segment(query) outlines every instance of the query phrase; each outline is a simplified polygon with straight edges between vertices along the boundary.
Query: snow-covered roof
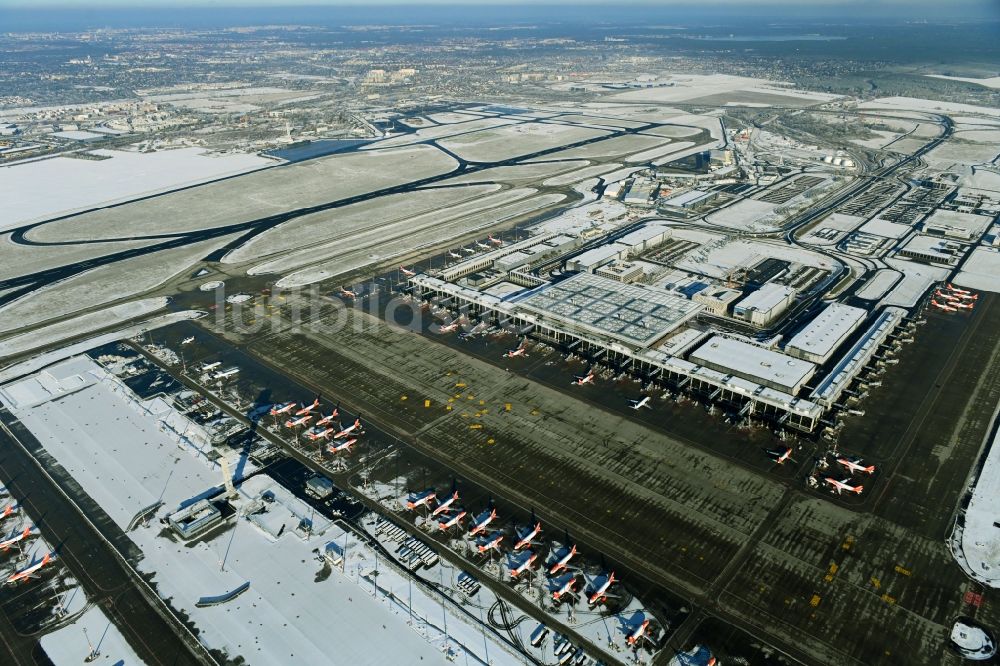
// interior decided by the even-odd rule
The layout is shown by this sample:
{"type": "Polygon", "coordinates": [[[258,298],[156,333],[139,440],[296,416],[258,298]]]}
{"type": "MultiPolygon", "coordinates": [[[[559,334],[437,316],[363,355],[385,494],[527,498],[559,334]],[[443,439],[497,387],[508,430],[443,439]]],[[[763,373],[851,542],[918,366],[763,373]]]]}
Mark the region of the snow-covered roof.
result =
{"type": "Polygon", "coordinates": [[[790,340],[786,346],[786,351],[790,349],[796,349],[808,354],[822,357],[826,357],[852,332],[863,322],[867,314],[864,309],[837,303],[832,303],[790,340]]]}
{"type": "Polygon", "coordinates": [[[781,302],[795,294],[795,290],[790,287],[773,283],[767,283],[749,295],[738,303],[735,307],[748,310],[753,309],[764,312],[770,311],[781,303],[781,302]]]}
{"type": "Polygon", "coordinates": [[[715,335],[693,352],[689,357],[691,361],[722,371],[727,371],[753,381],[781,389],[793,394],[811,377],[815,370],[815,364],[745,342],[715,335]]]}

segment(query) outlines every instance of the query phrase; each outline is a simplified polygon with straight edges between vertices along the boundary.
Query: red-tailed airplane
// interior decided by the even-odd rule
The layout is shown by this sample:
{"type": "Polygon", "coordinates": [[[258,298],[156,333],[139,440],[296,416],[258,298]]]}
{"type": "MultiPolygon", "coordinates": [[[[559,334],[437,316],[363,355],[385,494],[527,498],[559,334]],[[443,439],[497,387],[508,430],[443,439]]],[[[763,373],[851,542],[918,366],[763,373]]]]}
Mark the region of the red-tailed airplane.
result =
{"type": "Polygon", "coordinates": [[[948,312],[956,312],[957,309],[948,305],[942,304],[931,298],[931,305],[941,310],[948,312]]]}
{"type": "Polygon", "coordinates": [[[503,539],[503,534],[498,531],[492,534],[487,540],[482,543],[477,545],[478,550],[481,554],[492,549],[499,551],[499,546],[503,539]]]}
{"type": "Polygon", "coordinates": [[[558,602],[563,595],[575,596],[576,592],[573,588],[577,581],[577,578],[575,574],[569,574],[566,580],[555,589],[552,591],[552,599],[558,602]]]}
{"type": "Polygon", "coordinates": [[[576,376],[573,382],[574,385],[582,385],[590,383],[595,379],[595,375],[592,369],[586,375],[576,376]]]}
{"type": "Polygon", "coordinates": [[[853,459],[845,457],[838,457],[837,462],[848,470],[853,473],[860,472],[866,473],[870,475],[873,474],[876,468],[874,465],[864,466],[861,460],[857,458],[853,459]]]}
{"type": "Polygon", "coordinates": [[[402,274],[407,277],[413,277],[417,274],[416,273],[415,271],[406,269],[404,266],[400,266],[399,269],[402,274]]]}
{"type": "Polygon", "coordinates": [[[54,553],[47,553],[41,560],[13,573],[6,581],[9,584],[15,584],[20,581],[38,577],[35,573],[50,562],[54,558],[54,553]]]}
{"type": "Polygon", "coordinates": [[[484,511],[478,519],[474,519],[474,523],[470,531],[470,535],[475,535],[484,531],[492,521],[496,519],[497,516],[495,508],[488,514],[484,511]]]}
{"type": "Polygon", "coordinates": [[[303,404],[300,409],[297,410],[294,415],[296,416],[300,416],[311,413],[311,412],[319,407],[320,402],[318,397],[314,399],[314,402],[309,405],[303,404]]]}
{"type": "Polygon", "coordinates": [[[775,463],[780,465],[791,459],[792,448],[787,446],[784,450],[778,449],[770,449],[764,450],[767,454],[775,463]]]}
{"type": "Polygon", "coordinates": [[[357,442],[357,437],[344,440],[336,440],[328,447],[328,451],[334,453],[347,450],[357,442]]]}
{"type": "Polygon", "coordinates": [[[590,606],[593,606],[607,600],[607,592],[610,587],[616,580],[613,571],[606,578],[602,585],[595,589],[594,593],[589,597],[588,602],[590,606]]]}
{"type": "Polygon", "coordinates": [[[568,569],[568,564],[572,557],[577,554],[577,550],[574,544],[569,550],[550,567],[549,572],[550,575],[554,575],[560,571],[568,569]]]}
{"type": "Polygon", "coordinates": [[[312,415],[308,414],[291,419],[285,421],[285,427],[289,428],[293,428],[307,425],[312,419],[312,415]]]}
{"type": "Polygon", "coordinates": [[[524,535],[520,537],[513,547],[515,551],[519,550],[532,544],[533,539],[541,532],[541,522],[536,522],[535,526],[531,529],[525,532],[524,535]]]}
{"type": "Polygon", "coordinates": [[[12,532],[10,536],[0,542],[0,547],[3,551],[7,551],[14,544],[28,538],[31,534],[32,529],[31,526],[26,526],[22,531],[16,532],[12,532]]]}
{"type": "Polygon", "coordinates": [[[5,519],[19,512],[20,507],[18,502],[11,502],[13,503],[8,503],[0,513],[0,520],[5,519]]]}
{"type": "Polygon", "coordinates": [[[459,511],[449,518],[445,520],[439,521],[438,525],[441,531],[445,531],[455,526],[461,527],[461,520],[465,517],[467,512],[463,510],[459,511]]]}
{"type": "Polygon", "coordinates": [[[318,425],[312,428],[306,433],[306,437],[312,441],[324,440],[329,438],[334,432],[334,428],[324,428],[318,425]]]}
{"type": "Polygon", "coordinates": [[[341,298],[350,299],[355,299],[357,296],[356,292],[347,289],[341,286],[340,291],[341,298]]]}
{"type": "Polygon", "coordinates": [[[973,292],[953,286],[951,283],[947,283],[946,288],[950,291],[952,291],[958,294],[968,295],[972,296],[973,292]]]}
{"type": "Polygon", "coordinates": [[[411,496],[406,503],[407,508],[412,510],[422,506],[429,506],[430,502],[436,498],[435,490],[429,489],[411,496]]]}
{"type": "Polygon", "coordinates": [[[850,479],[847,479],[843,481],[839,481],[831,477],[824,477],[824,482],[830,485],[837,493],[839,495],[844,491],[849,491],[857,494],[861,494],[863,490],[863,485],[853,486],[849,485],[850,479]]]}
{"type": "Polygon", "coordinates": [[[510,574],[512,578],[516,578],[529,569],[537,557],[537,555],[531,551],[526,551],[525,556],[519,565],[510,569],[510,574]]]}
{"type": "Polygon", "coordinates": [[[334,439],[340,439],[358,430],[361,427],[360,414],[353,423],[349,426],[345,428],[341,425],[341,430],[334,435],[334,439]]]}
{"type": "Polygon", "coordinates": [[[332,422],[339,414],[339,405],[328,415],[323,417],[316,422],[316,426],[321,426],[326,425],[332,422]]]}
{"type": "Polygon", "coordinates": [[[504,240],[496,238],[491,235],[493,234],[489,234],[488,236],[488,240],[491,244],[499,246],[504,244],[504,240]]]}
{"type": "Polygon", "coordinates": [[[950,301],[952,307],[960,309],[970,310],[974,308],[974,303],[970,302],[950,301]]]}
{"type": "Polygon", "coordinates": [[[459,498],[459,493],[455,490],[449,498],[442,502],[432,511],[431,516],[436,516],[436,515],[445,511],[459,498]]]}
{"type": "Polygon", "coordinates": [[[632,632],[631,632],[627,638],[628,645],[632,646],[636,645],[639,640],[643,638],[649,638],[646,634],[650,621],[646,619],[632,632]]]}
{"type": "Polygon", "coordinates": [[[288,413],[295,408],[297,403],[293,402],[288,402],[284,403],[273,404],[269,412],[270,416],[276,416],[288,413]]]}
{"type": "Polygon", "coordinates": [[[512,358],[522,356],[527,356],[527,347],[523,343],[518,347],[511,350],[507,350],[503,355],[504,358],[512,358]]]}
{"type": "Polygon", "coordinates": [[[459,326],[458,320],[439,326],[439,332],[444,333],[448,333],[457,330],[459,326]]]}

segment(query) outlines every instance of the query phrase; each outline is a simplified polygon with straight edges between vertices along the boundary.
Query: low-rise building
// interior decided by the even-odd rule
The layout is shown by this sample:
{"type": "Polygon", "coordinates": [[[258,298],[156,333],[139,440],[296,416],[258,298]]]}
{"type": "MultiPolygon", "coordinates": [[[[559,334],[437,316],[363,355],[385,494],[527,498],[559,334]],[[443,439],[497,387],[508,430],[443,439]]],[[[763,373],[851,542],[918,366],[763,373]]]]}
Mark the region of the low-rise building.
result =
{"type": "Polygon", "coordinates": [[[716,371],[734,375],[767,387],[795,395],[814,374],[816,367],[813,363],[795,358],[773,350],[767,349],[742,341],[724,337],[720,335],[714,335],[698,348],[689,356],[689,360],[716,371]]]}
{"type": "Polygon", "coordinates": [[[627,283],[634,282],[642,278],[644,273],[642,267],[634,263],[623,261],[614,261],[595,270],[596,275],[612,279],[620,282],[627,283]]]}
{"type": "Polygon", "coordinates": [[[868,313],[864,309],[845,305],[840,303],[831,303],[798,333],[789,340],[785,347],[785,353],[798,358],[821,364],[829,360],[833,354],[864,321],[868,313]]]}
{"type": "Polygon", "coordinates": [[[729,314],[735,302],[741,297],[742,293],[738,290],[715,286],[710,286],[700,291],[693,295],[692,300],[705,305],[705,310],[714,315],[721,316],[725,316],[729,314]]]}
{"type": "Polygon", "coordinates": [[[767,283],[735,304],[733,310],[734,317],[751,323],[756,326],[766,326],[780,316],[794,300],[797,291],[791,287],[774,283],[767,283]]]}

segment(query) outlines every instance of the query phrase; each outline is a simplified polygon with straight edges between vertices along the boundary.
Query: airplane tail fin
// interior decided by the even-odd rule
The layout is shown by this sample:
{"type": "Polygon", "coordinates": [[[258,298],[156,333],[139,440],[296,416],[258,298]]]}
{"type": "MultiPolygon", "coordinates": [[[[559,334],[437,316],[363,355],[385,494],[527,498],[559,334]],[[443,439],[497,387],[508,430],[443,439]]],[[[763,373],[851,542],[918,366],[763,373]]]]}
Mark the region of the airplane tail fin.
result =
{"type": "Polygon", "coordinates": [[[868,474],[872,474],[875,470],[875,467],[876,466],[873,465],[865,467],[864,471],[868,473],[868,474]]]}
{"type": "Polygon", "coordinates": [[[864,486],[860,485],[852,489],[857,494],[861,494],[863,490],[864,486]]]}

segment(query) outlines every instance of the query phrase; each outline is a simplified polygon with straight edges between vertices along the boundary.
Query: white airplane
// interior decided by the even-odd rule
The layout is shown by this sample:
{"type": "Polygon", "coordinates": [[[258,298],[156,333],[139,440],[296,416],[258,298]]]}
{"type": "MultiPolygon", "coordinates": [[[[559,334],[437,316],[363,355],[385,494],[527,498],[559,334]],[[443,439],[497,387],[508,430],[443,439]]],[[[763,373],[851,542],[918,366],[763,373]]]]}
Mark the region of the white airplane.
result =
{"type": "Polygon", "coordinates": [[[576,574],[569,574],[564,582],[557,587],[552,593],[552,599],[555,601],[559,601],[561,597],[565,595],[570,596],[575,596],[576,592],[573,588],[577,581],[576,574]]]}
{"type": "Polygon", "coordinates": [[[320,402],[318,397],[314,399],[314,402],[309,405],[302,404],[301,408],[296,411],[294,415],[299,416],[311,413],[313,411],[319,407],[320,402]]]}
{"type": "Polygon", "coordinates": [[[494,245],[500,246],[504,244],[504,240],[493,237],[492,234],[488,235],[488,242],[494,245]]]}
{"type": "Polygon", "coordinates": [[[291,412],[295,407],[297,403],[293,402],[288,402],[284,403],[277,403],[273,405],[269,411],[269,415],[276,416],[291,412]]]}
{"type": "Polygon", "coordinates": [[[181,341],[181,344],[184,345],[190,344],[194,342],[195,341],[195,337],[193,336],[189,336],[181,341]]]}
{"type": "Polygon", "coordinates": [[[646,633],[650,622],[647,618],[632,632],[628,635],[627,640],[628,645],[633,646],[642,638],[649,638],[646,633]]]}
{"type": "Polygon", "coordinates": [[[477,546],[479,552],[483,553],[491,549],[497,550],[499,553],[499,546],[503,539],[503,534],[498,531],[492,534],[487,540],[477,546]]]}
{"type": "Polygon", "coordinates": [[[454,331],[458,329],[459,325],[458,321],[456,320],[444,325],[439,326],[439,332],[444,333],[449,333],[454,331]]]}
{"type": "Polygon", "coordinates": [[[460,259],[462,258],[462,255],[454,251],[449,251],[448,253],[451,258],[460,259]]]}
{"type": "Polygon", "coordinates": [[[422,506],[429,506],[430,502],[436,498],[435,490],[429,489],[415,495],[413,495],[408,499],[406,504],[408,509],[412,510],[422,506]]]}
{"type": "Polygon", "coordinates": [[[14,531],[6,538],[0,541],[0,549],[6,551],[16,543],[28,538],[32,532],[32,526],[27,526],[21,531],[14,531]]]}
{"type": "Polygon", "coordinates": [[[326,425],[332,422],[339,414],[339,405],[328,415],[323,417],[316,422],[316,426],[321,426],[326,425]]]}
{"type": "Polygon", "coordinates": [[[432,511],[431,516],[434,516],[447,510],[453,503],[459,499],[459,494],[456,490],[448,499],[442,502],[432,511]]]}
{"type": "Polygon", "coordinates": [[[791,460],[790,456],[792,452],[792,447],[787,447],[784,449],[771,449],[765,450],[768,456],[771,457],[774,462],[780,465],[789,460],[791,460]]]}
{"type": "Polygon", "coordinates": [[[202,363],[201,368],[203,372],[208,372],[215,369],[222,365],[222,361],[216,361],[214,362],[208,362],[202,363]]]}
{"type": "Polygon", "coordinates": [[[470,535],[475,535],[485,531],[486,527],[497,517],[496,510],[494,509],[488,514],[484,511],[478,519],[474,519],[474,523],[470,531],[470,535]]]}
{"type": "Polygon", "coordinates": [[[952,291],[958,294],[969,295],[973,295],[973,292],[953,286],[951,283],[946,283],[946,288],[950,291],[952,291]]]}
{"type": "Polygon", "coordinates": [[[948,312],[957,312],[957,309],[948,305],[939,303],[935,300],[931,298],[931,305],[943,311],[948,312]]]}
{"type": "Polygon", "coordinates": [[[306,433],[306,437],[312,441],[324,440],[329,438],[333,434],[334,430],[333,428],[324,428],[317,424],[306,433]]]}
{"type": "Polygon", "coordinates": [[[531,545],[533,540],[541,531],[541,522],[536,522],[535,526],[531,529],[525,532],[517,541],[514,546],[515,551],[519,550],[524,547],[531,545]]]}
{"type": "Polygon", "coordinates": [[[859,458],[838,457],[837,462],[853,473],[862,472],[872,475],[876,468],[874,465],[865,466],[859,458]]]}
{"type": "Polygon", "coordinates": [[[35,573],[54,559],[54,553],[49,552],[41,560],[13,573],[6,581],[9,584],[15,584],[20,581],[39,577],[35,573]]]}
{"type": "Polygon", "coordinates": [[[638,410],[644,407],[649,407],[649,403],[651,399],[651,396],[645,396],[638,400],[629,400],[631,409],[638,410]]]}
{"type": "Polygon", "coordinates": [[[286,428],[294,428],[307,425],[312,419],[311,415],[305,414],[307,415],[300,416],[287,420],[284,424],[286,428]]]}
{"type": "Polygon", "coordinates": [[[415,271],[406,269],[404,266],[400,266],[399,269],[402,274],[407,277],[413,277],[417,274],[416,273],[415,271]]]}
{"type": "Polygon", "coordinates": [[[232,367],[220,372],[214,374],[213,379],[217,380],[226,379],[230,377],[234,376],[240,373],[240,369],[237,367],[232,367]]]}
{"type": "Polygon", "coordinates": [[[511,578],[516,578],[526,571],[528,571],[530,567],[537,557],[537,555],[531,551],[526,551],[526,554],[520,564],[515,567],[511,568],[510,572],[511,578]]]}
{"type": "Polygon", "coordinates": [[[336,440],[328,447],[328,451],[332,453],[337,453],[341,451],[347,450],[357,442],[357,438],[350,438],[352,439],[340,440],[336,440]]]}
{"type": "Polygon", "coordinates": [[[602,585],[595,589],[594,593],[589,597],[588,601],[589,605],[593,606],[606,600],[607,596],[607,591],[614,582],[618,582],[612,571],[606,578],[602,585]]]}
{"type": "Polygon", "coordinates": [[[523,344],[515,349],[510,350],[506,351],[503,355],[504,358],[512,358],[522,356],[527,357],[527,347],[523,344]]]}
{"type": "Polygon", "coordinates": [[[473,254],[477,251],[475,249],[469,248],[462,246],[461,251],[467,254],[473,254]]]}
{"type": "Polygon", "coordinates": [[[590,383],[596,378],[592,369],[586,375],[576,376],[573,382],[574,385],[582,385],[590,383]]]}
{"type": "Polygon", "coordinates": [[[838,495],[842,494],[843,491],[847,491],[859,494],[863,491],[863,485],[853,486],[850,485],[850,478],[843,481],[839,481],[831,477],[824,477],[824,482],[830,485],[835,490],[838,495]]]}
{"type": "Polygon", "coordinates": [[[549,572],[550,575],[554,575],[560,571],[568,569],[568,563],[577,552],[576,545],[573,545],[569,550],[550,567],[549,572]]]}
{"type": "Polygon", "coordinates": [[[463,510],[456,512],[452,517],[445,520],[439,521],[438,525],[440,530],[445,531],[457,525],[457,526],[461,527],[461,520],[465,517],[467,512],[463,510]]]}
{"type": "Polygon", "coordinates": [[[334,439],[340,439],[358,430],[361,427],[360,414],[353,424],[345,428],[341,425],[342,429],[334,435],[334,439]]]}

